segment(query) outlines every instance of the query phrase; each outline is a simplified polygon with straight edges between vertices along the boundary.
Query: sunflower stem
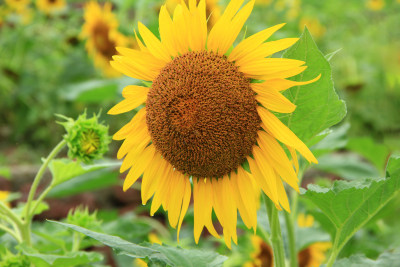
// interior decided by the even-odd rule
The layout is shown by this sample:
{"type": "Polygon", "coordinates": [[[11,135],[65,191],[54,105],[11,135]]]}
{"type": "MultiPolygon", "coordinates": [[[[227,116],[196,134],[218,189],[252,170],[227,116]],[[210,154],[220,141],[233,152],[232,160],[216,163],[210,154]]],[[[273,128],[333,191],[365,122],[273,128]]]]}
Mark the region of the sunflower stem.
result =
{"type": "Polygon", "coordinates": [[[271,233],[271,242],[273,251],[275,267],[285,267],[285,255],[284,248],[279,219],[278,211],[271,200],[266,196],[264,194],[264,200],[268,215],[271,233]]]}
{"type": "MultiPolygon", "coordinates": [[[[24,219],[23,226],[20,230],[21,230],[22,239],[29,245],[31,245],[31,222],[34,212],[37,207],[36,203],[33,209],[31,209],[32,203],[38,187],[48,166],[50,162],[64,147],[67,143],[67,141],[63,139],[50,153],[43,163],[35,177],[30,190],[26,204],[25,213],[23,219],[24,219]]],[[[45,190],[47,195],[48,190],[45,190]]],[[[44,198],[40,198],[41,201],[44,198]]]]}
{"type": "Polygon", "coordinates": [[[298,267],[298,262],[297,251],[295,235],[294,220],[293,215],[286,212],[284,213],[286,224],[287,232],[288,236],[288,240],[290,255],[290,267],[298,267]]]}

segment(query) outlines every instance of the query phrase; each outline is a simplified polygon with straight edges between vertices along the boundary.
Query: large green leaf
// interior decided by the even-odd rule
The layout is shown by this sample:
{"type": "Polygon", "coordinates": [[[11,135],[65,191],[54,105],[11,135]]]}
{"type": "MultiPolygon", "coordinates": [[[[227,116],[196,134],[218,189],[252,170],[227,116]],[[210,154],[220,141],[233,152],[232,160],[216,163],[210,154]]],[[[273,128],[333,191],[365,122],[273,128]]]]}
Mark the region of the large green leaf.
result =
{"type": "Polygon", "coordinates": [[[194,267],[192,266],[200,267],[204,266],[205,267],[221,266],[226,259],[226,257],[210,251],[206,251],[190,249],[183,249],[179,247],[172,247],[170,246],[145,243],[140,245],[132,243],[118,237],[92,231],[78,226],[60,222],[52,221],[53,222],[75,230],[95,239],[108,246],[114,249],[118,254],[122,254],[136,258],[148,258],[151,264],[158,266],[167,266],[194,267]]]}
{"type": "Polygon", "coordinates": [[[386,173],[386,178],[372,180],[368,179],[360,181],[336,181],[330,189],[326,188],[322,188],[316,185],[310,185],[304,196],[307,199],[314,203],[329,220],[334,228],[332,232],[335,241],[334,246],[340,250],[351,237],[383,207],[393,198],[400,188],[400,156],[393,156],[389,161],[386,173]]]}
{"type": "Polygon", "coordinates": [[[382,254],[375,260],[373,260],[361,255],[354,255],[348,258],[341,259],[336,262],[333,266],[336,267],[366,267],[364,266],[373,267],[387,267],[398,266],[400,261],[400,251],[398,248],[397,250],[390,252],[386,252],[382,254]]]}
{"type": "Polygon", "coordinates": [[[40,253],[33,249],[25,246],[20,246],[22,253],[27,256],[32,264],[37,267],[63,266],[64,267],[73,266],[77,266],[100,261],[104,258],[101,254],[93,252],[85,252],[81,251],[75,252],[68,252],[62,255],[52,254],[44,254],[40,253]]]}
{"type": "Polygon", "coordinates": [[[302,73],[294,77],[292,80],[299,81],[307,81],[316,77],[321,73],[321,77],[318,81],[308,85],[293,87],[285,91],[284,95],[298,107],[293,113],[281,115],[280,118],[301,140],[307,144],[312,144],[315,136],[324,130],[336,124],[342,120],[346,114],[346,107],[344,102],[340,100],[333,86],[332,75],[330,64],[319,50],[306,27],[299,41],[285,52],[283,57],[305,61],[308,68],[302,73]]]}

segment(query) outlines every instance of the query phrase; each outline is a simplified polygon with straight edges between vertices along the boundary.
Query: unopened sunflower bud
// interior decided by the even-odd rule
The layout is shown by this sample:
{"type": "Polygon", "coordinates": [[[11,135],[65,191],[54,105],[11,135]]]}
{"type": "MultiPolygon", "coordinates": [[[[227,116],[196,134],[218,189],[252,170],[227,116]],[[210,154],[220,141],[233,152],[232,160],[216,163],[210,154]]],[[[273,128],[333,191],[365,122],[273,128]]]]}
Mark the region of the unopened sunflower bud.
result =
{"type": "Polygon", "coordinates": [[[101,220],[97,219],[97,211],[90,213],[87,207],[77,206],[74,210],[70,210],[70,211],[67,217],[67,223],[75,225],[96,231],[100,231],[101,229],[101,220]]]}
{"type": "Polygon", "coordinates": [[[67,132],[64,138],[67,142],[69,150],[68,152],[68,156],[73,159],[77,159],[85,163],[89,163],[94,160],[102,157],[108,150],[108,146],[111,141],[111,138],[108,134],[108,127],[98,121],[99,115],[94,115],[90,118],[86,118],[86,112],[77,118],[77,121],[59,114],[58,116],[66,120],[65,122],[57,122],[62,125],[63,125],[67,132]]]}

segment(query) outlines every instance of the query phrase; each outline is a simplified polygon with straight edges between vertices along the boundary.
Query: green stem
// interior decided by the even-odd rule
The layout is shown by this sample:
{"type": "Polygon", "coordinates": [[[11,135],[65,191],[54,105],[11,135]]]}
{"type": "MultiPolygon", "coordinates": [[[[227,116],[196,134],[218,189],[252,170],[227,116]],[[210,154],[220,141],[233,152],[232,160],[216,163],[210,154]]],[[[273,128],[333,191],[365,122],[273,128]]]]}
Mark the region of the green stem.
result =
{"type": "Polygon", "coordinates": [[[75,231],[74,230],[73,237],[72,252],[74,252],[79,251],[81,240],[81,238],[80,233],[79,233],[75,231]]]}
{"type": "Polygon", "coordinates": [[[36,201],[32,208],[30,213],[32,217],[34,215],[36,210],[39,205],[44,199],[50,191],[54,188],[53,184],[52,184],[46,188],[41,194],[36,201]]]}
{"type": "Polygon", "coordinates": [[[9,228],[5,226],[0,224],[0,230],[2,230],[7,233],[14,237],[18,242],[21,242],[22,241],[20,236],[19,233],[16,232],[9,228]]]}
{"type": "Polygon", "coordinates": [[[26,221],[29,221],[30,219],[31,212],[30,208],[38,186],[39,185],[44,173],[48,166],[50,162],[60,151],[66,144],[67,142],[64,140],[62,140],[50,153],[40,168],[38,172],[35,177],[31,187],[26,205],[25,215],[24,217],[26,221]]]}
{"type": "Polygon", "coordinates": [[[293,216],[287,212],[284,212],[288,237],[289,248],[290,254],[290,267],[298,267],[298,259],[296,243],[295,234],[295,230],[293,216]]]}
{"type": "Polygon", "coordinates": [[[29,193],[24,216],[24,221],[23,226],[24,227],[20,228],[23,241],[25,241],[30,247],[31,243],[31,222],[34,212],[37,207],[39,200],[41,201],[49,191],[47,187],[38,200],[31,211],[31,206],[38,187],[48,166],[51,161],[64,147],[68,143],[63,139],[50,153],[43,163],[35,177],[33,182],[29,193]]]}
{"type": "Polygon", "coordinates": [[[340,248],[338,248],[339,239],[340,233],[336,233],[336,235],[333,246],[332,247],[331,253],[326,265],[326,267],[332,267],[340,251],[340,248]]]}
{"type": "Polygon", "coordinates": [[[8,207],[2,202],[0,202],[0,213],[2,213],[6,218],[8,220],[15,225],[18,230],[21,237],[22,238],[17,238],[16,237],[17,241],[19,241],[24,238],[24,235],[25,233],[23,229],[24,227],[23,221],[8,207]]]}
{"type": "Polygon", "coordinates": [[[281,233],[280,225],[279,220],[278,211],[271,200],[266,196],[264,196],[265,206],[266,206],[268,215],[271,232],[271,242],[273,250],[274,259],[275,265],[275,267],[285,267],[285,255],[283,241],[281,233]]]}

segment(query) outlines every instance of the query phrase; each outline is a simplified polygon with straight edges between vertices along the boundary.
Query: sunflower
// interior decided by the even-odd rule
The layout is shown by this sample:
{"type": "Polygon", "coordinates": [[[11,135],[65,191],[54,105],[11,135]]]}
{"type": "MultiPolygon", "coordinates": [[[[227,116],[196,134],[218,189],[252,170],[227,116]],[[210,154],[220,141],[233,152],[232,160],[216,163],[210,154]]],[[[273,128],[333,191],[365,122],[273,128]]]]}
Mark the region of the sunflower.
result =
{"type": "Polygon", "coordinates": [[[366,3],[366,7],[371,10],[374,11],[378,11],[383,9],[385,5],[385,0],[370,0],[366,3]]]}
{"type": "Polygon", "coordinates": [[[5,0],[6,4],[10,7],[14,9],[20,9],[25,8],[29,5],[31,1],[29,0],[5,0]]]}
{"type": "Polygon", "coordinates": [[[120,73],[111,68],[109,62],[117,52],[115,47],[120,46],[127,46],[129,43],[129,39],[127,38],[118,31],[118,22],[115,16],[111,11],[112,7],[110,2],[106,2],[102,8],[97,2],[92,1],[86,4],[84,16],[85,22],[82,29],[81,37],[88,39],[86,43],[86,48],[89,54],[94,58],[94,62],[97,67],[103,71],[106,76],[111,77],[115,77],[120,76],[120,73]]]}
{"type": "Polygon", "coordinates": [[[261,188],[275,204],[278,209],[291,210],[282,180],[299,192],[299,187],[295,168],[298,168],[296,151],[300,152],[308,161],[316,163],[316,159],[304,143],[271,112],[292,113],[296,106],[284,97],[280,92],[291,87],[310,83],[320,78],[305,82],[296,82],[285,79],[303,72],[306,68],[304,61],[268,57],[274,53],[287,48],[296,42],[298,38],[290,38],[269,42],[263,42],[284,25],[282,24],[266,29],[243,40],[234,48],[230,49],[253,8],[254,0],[250,1],[241,8],[243,0],[232,0],[208,35],[205,0],[200,1],[190,0],[188,6],[184,3],[177,5],[171,18],[165,5],[161,7],[159,18],[160,41],[146,26],[139,22],[138,28],[143,41],[137,38],[140,49],[116,48],[121,56],[114,56],[111,65],[117,70],[131,77],[152,83],[150,88],[136,85],[126,86],[122,93],[125,99],[110,110],[108,114],[118,114],[130,111],[144,104],[131,121],[114,135],[114,140],[125,140],[117,153],[118,159],[125,158],[119,171],[124,172],[129,169],[122,188],[127,191],[143,173],[141,192],[143,205],[153,196],[150,214],[154,214],[161,206],[167,211],[170,225],[177,228],[178,238],[182,222],[190,203],[193,183],[194,223],[194,236],[196,244],[205,226],[214,237],[220,237],[212,223],[212,209],[223,228],[223,233],[227,246],[231,247],[231,240],[237,243],[236,227],[238,210],[245,225],[256,230],[257,220],[257,194],[261,188]],[[293,159],[291,163],[278,139],[290,151],[293,159]]]}
{"type": "Polygon", "coordinates": [[[54,12],[57,12],[65,8],[66,6],[66,4],[64,0],[37,0],[36,3],[38,9],[47,14],[50,14],[54,12]]]}
{"type": "MultiPolygon", "coordinates": [[[[253,251],[251,254],[251,261],[246,262],[243,267],[273,267],[274,263],[273,252],[271,246],[264,241],[263,239],[256,235],[251,236],[251,240],[253,247],[253,251]]],[[[298,252],[298,261],[299,267],[318,267],[325,261],[326,257],[326,251],[331,248],[331,242],[315,242],[304,249],[298,252]]],[[[314,217],[310,215],[299,214],[297,218],[298,226],[302,228],[307,227],[311,227],[314,223],[314,217]]]]}
{"type": "MultiPolygon", "coordinates": [[[[207,27],[209,29],[211,29],[221,16],[221,9],[219,5],[218,4],[218,0],[206,0],[206,7],[207,27]]],[[[173,11],[177,5],[181,3],[181,0],[166,0],[167,11],[168,10],[173,11]]],[[[188,0],[184,0],[184,1],[186,5],[188,4],[188,0]]],[[[199,2],[199,0],[196,0],[197,5],[199,2]]]]}

